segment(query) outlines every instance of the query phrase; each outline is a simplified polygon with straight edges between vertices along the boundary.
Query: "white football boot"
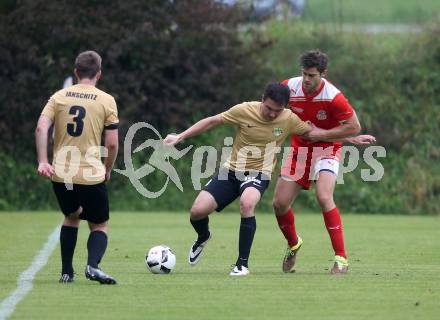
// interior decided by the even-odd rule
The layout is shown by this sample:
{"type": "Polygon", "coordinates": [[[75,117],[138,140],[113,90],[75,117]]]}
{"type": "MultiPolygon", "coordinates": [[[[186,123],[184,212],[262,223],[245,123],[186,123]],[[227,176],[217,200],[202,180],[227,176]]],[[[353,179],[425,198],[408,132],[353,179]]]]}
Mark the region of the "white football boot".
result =
{"type": "Polygon", "coordinates": [[[246,276],[250,274],[250,272],[247,267],[243,266],[234,266],[234,267],[230,273],[229,275],[232,276],[246,276]]]}
{"type": "Polygon", "coordinates": [[[199,243],[198,244],[197,239],[191,247],[188,255],[188,263],[192,266],[196,265],[199,261],[202,255],[204,247],[205,247],[208,242],[211,238],[211,234],[210,232],[208,239],[203,242],[199,243]]]}

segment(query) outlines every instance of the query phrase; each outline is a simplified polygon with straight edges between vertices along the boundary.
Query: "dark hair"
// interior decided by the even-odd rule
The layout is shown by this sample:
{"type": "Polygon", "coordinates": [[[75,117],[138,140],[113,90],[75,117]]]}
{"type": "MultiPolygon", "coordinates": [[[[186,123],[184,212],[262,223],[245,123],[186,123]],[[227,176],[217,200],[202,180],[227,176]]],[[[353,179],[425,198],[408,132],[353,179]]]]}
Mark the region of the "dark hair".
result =
{"type": "Polygon", "coordinates": [[[77,74],[80,79],[85,78],[92,79],[97,73],[97,72],[101,70],[101,63],[102,59],[98,53],[94,51],[87,51],[80,53],[77,57],[75,61],[75,67],[77,71],[77,74]]]}
{"type": "Polygon", "coordinates": [[[283,84],[277,82],[273,82],[266,85],[265,90],[263,96],[263,100],[267,100],[265,99],[269,98],[282,106],[286,106],[288,104],[290,96],[290,91],[289,87],[283,84]]]}
{"type": "Polygon", "coordinates": [[[328,56],[324,53],[318,50],[313,50],[305,52],[301,55],[300,60],[300,66],[306,69],[316,67],[317,70],[321,73],[323,73],[327,68],[328,60],[328,56]]]}

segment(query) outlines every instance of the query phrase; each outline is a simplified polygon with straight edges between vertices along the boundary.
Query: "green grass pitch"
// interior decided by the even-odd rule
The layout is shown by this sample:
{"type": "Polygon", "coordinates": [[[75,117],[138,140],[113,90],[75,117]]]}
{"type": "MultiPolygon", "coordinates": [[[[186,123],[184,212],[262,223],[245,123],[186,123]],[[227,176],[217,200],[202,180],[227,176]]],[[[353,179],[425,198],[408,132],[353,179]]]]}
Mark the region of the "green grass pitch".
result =
{"type": "MultiPolygon", "coordinates": [[[[35,277],[32,290],[17,306],[10,319],[284,319],[436,319],[440,313],[440,217],[342,214],[351,272],[345,276],[332,276],[328,274],[332,256],[331,246],[320,214],[296,214],[297,230],[305,241],[298,257],[296,274],[282,274],[281,265],[285,243],[272,214],[257,213],[257,229],[250,259],[250,276],[243,278],[231,278],[228,274],[237,254],[240,215],[229,213],[211,215],[210,225],[213,237],[198,265],[191,268],[187,263],[187,252],[195,237],[187,213],[130,213],[112,212],[111,216],[109,245],[101,267],[119,281],[118,286],[105,286],[86,280],[83,273],[86,256],[87,225],[82,223],[75,255],[74,264],[77,275],[75,283],[64,285],[58,283],[60,262],[58,245],[47,263],[35,277]],[[154,275],[149,273],[144,262],[145,253],[151,246],[165,244],[173,249],[177,257],[176,269],[170,275],[154,275]]],[[[4,213],[0,214],[0,303],[16,288],[19,274],[26,270],[62,217],[60,213],[46,212],[4,213]]]]}

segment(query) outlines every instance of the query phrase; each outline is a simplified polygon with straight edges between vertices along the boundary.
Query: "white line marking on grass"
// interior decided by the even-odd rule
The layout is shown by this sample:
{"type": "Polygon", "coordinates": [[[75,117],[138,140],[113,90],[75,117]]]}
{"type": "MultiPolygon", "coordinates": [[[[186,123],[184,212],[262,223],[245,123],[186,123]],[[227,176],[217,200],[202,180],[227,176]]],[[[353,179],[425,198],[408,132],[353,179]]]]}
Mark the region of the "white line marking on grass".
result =
{"type": "Polygon", "coordinates": [[[60,231],[60,226],[57,226],[49,236],[47,242],[34,259],[31,265],[28,269],[21,273],[17,281],[17,288],[6,298],[0,303],[0,320],[4,320],[12,314],[18,304],[31,290],[33,286],[33,281],[35,276],[41,268],[45,266],[49,258],[56,247],[60,231]]]}

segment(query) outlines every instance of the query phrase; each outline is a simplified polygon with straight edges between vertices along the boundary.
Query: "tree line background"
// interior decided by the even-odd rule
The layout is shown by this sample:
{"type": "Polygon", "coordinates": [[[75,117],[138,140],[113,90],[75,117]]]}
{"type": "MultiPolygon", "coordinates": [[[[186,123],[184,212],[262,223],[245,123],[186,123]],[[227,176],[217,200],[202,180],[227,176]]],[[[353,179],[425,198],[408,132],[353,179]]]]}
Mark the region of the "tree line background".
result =
{"type": "MultiPolygon", "coordinates": [[[[379,182],[362,182],[358,170],[369,167],[362,163],[356,171],[344,176],[345,185],[336,186],[336,200],[341,208],[353,212],[421,214],[440,214],[438,199],[440,194],[440,148],[438,143],[440,116],[440,42],[440,23],[437,18],[425,24],[423,33],[415,35],[378,36],[358,33],[343,33],[325,25],[305,24],[298,20],[254,22],[238,7],[228,7],[211,0],[141,1],[35,1],[4,1],[0,7],[0,174],[0,210],[55,209],[56,203],[49,183],[36,175],[36,158],[33,132],[42,108],[51,94],[60,89],[65,78],[72,74],[73,62],[79,52],[93,48],[103,57],[103,75],[98,87],[114,96],[119,107],[121,150],[116,167],[123,169],[123,140],[130,125],[139,121],[149,122],[163,134],[180,131],[202,117],[218,113],[239,102],[259,99],[264,85],[271,80],[281,80],[299,74],[298,58],[302,51],[318,48],[328,53],[330,58],[328,78],[343,91],[357,111],[364,131],[377,137],[379,144],[387,149],[387,157],[380,160],[385,168],[384,178],[379,182]]],[[[189,178],[192,155],[173,163],[183,181],[184,193],[171,185],[159,199],[146,199],[139,195],[125,176],[114,173],[109,187],[112,209],[125,210],[188,210],[196,194],[189,178]]],[[[181,148],[188,144],[223,147],[223,137],[233,133],[232,128],[221,128],[183,143],[181,148]]],[[[157,170],[141,180],[151,190],[159,190],[166,178],[157,170]]],[[[305,192],[297,206],[306,209],[317,210],[313,192],[305,192]]],[[[132,157],[137,167],[148,161],[149,154],[137,154],[132,157]]],[[[271,210],[271,188],[260,205],[261,210],[271,210]]],[[[148,136],[148,132],[141,132],[134,144],[142,143],[148,136]]]]}

